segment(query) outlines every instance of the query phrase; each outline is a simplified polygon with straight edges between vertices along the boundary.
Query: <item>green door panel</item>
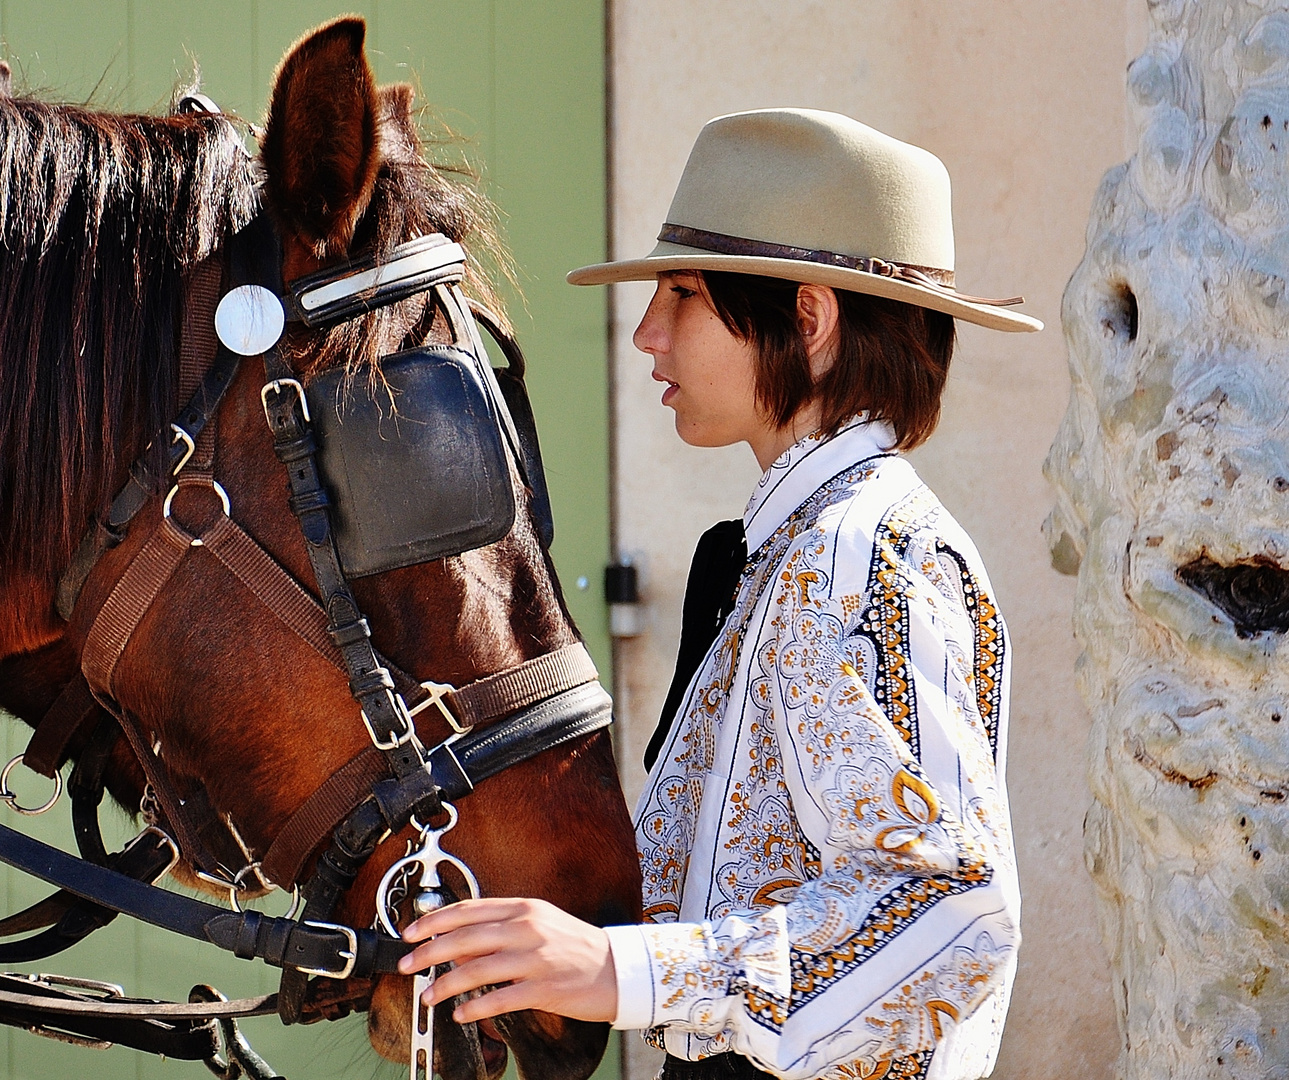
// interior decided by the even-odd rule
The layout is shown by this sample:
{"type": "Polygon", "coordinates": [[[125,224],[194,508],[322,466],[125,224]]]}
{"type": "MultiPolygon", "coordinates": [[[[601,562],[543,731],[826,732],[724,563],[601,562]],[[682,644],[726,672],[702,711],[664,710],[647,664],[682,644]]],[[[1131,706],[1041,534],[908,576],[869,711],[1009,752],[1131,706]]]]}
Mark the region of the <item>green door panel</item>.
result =
{"type": "MultiPolygon", "coordinates": [[[[380,0],[358,5],[282,0],[0,0],[0,33],[18,88],[119,109],[161,110],[199,64],[203,89],[227,110],[259,122],[273,70],[288,44],[314,25],[353,9],[368,19],[368,52],[380,82],[410,81],[427,113],[427,131],[441,134],[445,125],[460,137],[436,147],[435,158],[455,163],[467,161],[499,208],[502,230],[514,256],[523,297],[507,294],[509,311],[529,359],[529,380],[556,517],[555,560],[573,613],[607,682],[611,672],[606,615],[598,581],[609,552],[604,290],[567,287],[566,270],[605,257],[603,0],[380,0]]],[[[279,973],[121,918],[63,956],[32,967],[120,982],[128,993],[183,1000],[193,982],[209,981],[231,997],[270,992],[279,973]]],[[[273,1017],[249,1021],[244,1027],[257,1050],[291,1080],[404,1075],[370,1052],[362,1016],[337,1023],[284,1029],[273,1017]]],[[[199,1064],[166,1062],[117,1048],[95,1052],[0,1028],[0,1080],[91,1075],[98,1080],[135,1080],[208,1076],[199,1064]]],[[[30,878],[0,869],[0,899],[7,914],[47,892],[30,878]]],[[[20,827],[70,850],[74,848],[63,805],[43,819],[21,819],[20,827]]],[[[6,757],[22,752],[27,732],[11,722],[2,724],[6,757]]],[[[118,810],[104,808],[119,839],[130,835],[130,825],[118,810]]],[[[617,1053],[612,1045],[598,1078],[617,1077],[617,1053]]],[[[39,780],[22,776],[24,794],[43,797],[39,780]]]]}

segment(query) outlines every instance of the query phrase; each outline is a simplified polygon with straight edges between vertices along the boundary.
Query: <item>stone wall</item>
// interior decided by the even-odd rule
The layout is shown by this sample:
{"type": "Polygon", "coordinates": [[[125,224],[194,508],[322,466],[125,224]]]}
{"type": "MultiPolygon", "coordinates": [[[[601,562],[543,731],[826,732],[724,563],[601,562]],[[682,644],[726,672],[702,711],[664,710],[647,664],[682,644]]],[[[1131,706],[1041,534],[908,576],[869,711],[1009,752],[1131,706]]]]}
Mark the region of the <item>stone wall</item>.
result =
{"type": "MultiPolygon", "coordinates": [[[[1074,583],[1053,573],[1039,528],[1053,500],[1040,469],[1068,397],[1065,351],[1059,330],[1060,294],[1082,254],[1088,210],[1103,172],[1130,154],[1123,71],[1145,40],[1143,0],[865,0],[861,3],[832,0],[610,0],[612,225],[615,256],[639,255],[650,249],[692,142],[705,120],[724,112],[783,104],[837,110],[937,153],[953,177],[959,282],[966,291],[989,295],[1027,294],[1027,309],[1049,324],[1044,335],[1000,335],[963,325],[940,432],[914,456],[919,471],[973,536],[982,551],[1015,639],[1015,669],[1009,778],[1025,902],[1020,973],[996,1077],[1018,1080],[1108,1077],[1119,1044],[1108,972],[1095,924],[1093,889],[1083,865],[1081,823],[1090,801],[1084,778],[1088,723],[1073,682],[1076,650],[1069,628],[1074,583]]],[[[759,472],[747,448],[696,451],[679,443],[647,361],[629,342],[652,286],[626,285],[614,288],[615,478],[616,545],[640,565],[647,632],[617,647],[616,686],[624,776],[632,799],[643,781],[639,760],[671,677],[686,569],[696,536],[716,519],[738,516],[759,472]]],[[[647,1080],[650,1058],[638,1038],[627,1036],[629,1079],[647,1080]]]]}

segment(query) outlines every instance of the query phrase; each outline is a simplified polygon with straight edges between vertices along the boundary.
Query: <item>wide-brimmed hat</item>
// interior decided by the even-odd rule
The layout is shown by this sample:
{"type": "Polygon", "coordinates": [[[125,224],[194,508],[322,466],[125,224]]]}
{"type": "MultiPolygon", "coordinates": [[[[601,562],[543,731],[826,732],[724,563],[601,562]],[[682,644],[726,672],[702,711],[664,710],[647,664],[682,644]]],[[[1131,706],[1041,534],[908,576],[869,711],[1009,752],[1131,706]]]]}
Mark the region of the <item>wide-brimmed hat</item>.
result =
{"type": "Polygon", "coordinates": [[[581,285],[652,279],[657,273],[675,270],[717,270],[771,276],[891,298],[942,312],[989,328],[1007,331],[1038,331],[1043,323],[1010,307],[1024,301],[1019,297],[997,300],[961,294],[955,288],[950,182],[945,166],[930,152],[895,139],[841,114],[803,109],[775,109],[725,115],[706,123],[693,147],[654,250],[643,258],[585,266],[567,274],[569,283],[581,285]]]}

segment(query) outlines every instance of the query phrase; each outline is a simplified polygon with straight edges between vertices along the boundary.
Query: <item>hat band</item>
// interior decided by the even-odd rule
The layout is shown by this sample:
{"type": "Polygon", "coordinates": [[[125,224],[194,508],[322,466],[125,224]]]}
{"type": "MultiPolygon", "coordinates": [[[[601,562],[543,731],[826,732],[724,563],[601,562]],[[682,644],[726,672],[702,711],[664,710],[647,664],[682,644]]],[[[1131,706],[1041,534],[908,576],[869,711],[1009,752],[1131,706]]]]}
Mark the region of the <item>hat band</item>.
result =
{"type": "Polygon", "coordinates": [[[658,236],[658,240],[734,256],[774,258],[809,262],[829,266],[836,266],[882,277],[887,277],[950,294],[963,301],[994,306],[1013,306],[1025,302],[1023,297],[992,299],[965,295],[957,292],[954,286],[954,272],[950,270],[884,260],[879,258],[850,256],[830,251],[809,249],[717,233],[665,222],[658,236]]]}

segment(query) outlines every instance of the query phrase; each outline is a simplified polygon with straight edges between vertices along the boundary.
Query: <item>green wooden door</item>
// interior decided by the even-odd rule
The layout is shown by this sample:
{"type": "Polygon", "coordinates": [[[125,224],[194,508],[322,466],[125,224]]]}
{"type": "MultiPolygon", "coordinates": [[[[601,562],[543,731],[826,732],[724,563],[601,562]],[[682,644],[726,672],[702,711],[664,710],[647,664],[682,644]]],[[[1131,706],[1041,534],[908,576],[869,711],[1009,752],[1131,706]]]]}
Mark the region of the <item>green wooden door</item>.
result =
{"type": "MultiPolygon", "coordinates": [[[[465,152],[501,211],[503,228],[519,269],[523,300],[511,297],[510,313],[529,358],[529,379],[556,516],[555,558],[569,603],[607,682],[611,669],[605,610],[597,582],[608,555],[608,475],[604,289],[574,289],[562,281],[566,270],[605,257],[603,0],[374,0],[360,4],[283,0],[0,0],[0,33],[18,88],[122,110],[164,110],[174,86],[200,65],[203,89],[226,109],[259,120],[274,67],[291,41],[319,22],[356,9],[368,18],[368,52],[381,82],[412,81],[433,116],[466,139],[442,149],[450,160],[465,152]]],[[[42,968],[121,982],[129,993],[182,1000],[193,982],[210,981],[230,996],[268,992],[276,986],[276,971],[226,957],[166,933],[121,920],[42,968]]],[[[244,1027],[258,1051],[292,1080],[400,1075],[373,1056],[360,1018],[285,1030],[272,1018],[249,1021],[244,1027]]],[[[163,1062],[125,1050],[91,1051],[1,1029],[0,1075],[7,1077],[183,1078],[208,1076],[199,1064],[163,1062]]],[[[7,913],[43,894],[29,878],[0,871],[0,898],[7,913]]],[[[62,806],[32,828],[37,835],[73,849],[62,806]]],[[[21,752],[25,735],[6,723],[4,737],[9,756],[21,752]]],[[[616,1076],[617,1056],[612,1045],[599,1076],[616,1076]]],[[[129,835],[122,814],[119,835],[129,835]]]]}

